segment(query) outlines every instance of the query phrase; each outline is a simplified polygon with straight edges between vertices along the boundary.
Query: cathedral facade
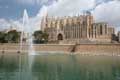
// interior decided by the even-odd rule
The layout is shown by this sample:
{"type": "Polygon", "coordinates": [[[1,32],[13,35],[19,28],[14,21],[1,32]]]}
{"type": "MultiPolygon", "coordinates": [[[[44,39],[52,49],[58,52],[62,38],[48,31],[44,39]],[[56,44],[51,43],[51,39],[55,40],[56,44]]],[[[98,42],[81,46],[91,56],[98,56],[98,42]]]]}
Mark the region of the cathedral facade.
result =
{"type": "Polygon", "coordinates": [[[108,24],[104,22],[96,23],[94,21],[94,17],[89,13],[88,13],[81,15],[77,16],[69,17],[71,16],[65,17],[56,17],[58,18],[54,17],[55,18],[51,17],[44,17],[41,22],[41,30],[44,31],[49,34],[49,42],[54,42],[58,41],[64,43],[83,43],[100,42],[111,42],[112,36],[113,33],[114,35],[114,29],[113,27],[109,27],[109,25],[108,24]]]}

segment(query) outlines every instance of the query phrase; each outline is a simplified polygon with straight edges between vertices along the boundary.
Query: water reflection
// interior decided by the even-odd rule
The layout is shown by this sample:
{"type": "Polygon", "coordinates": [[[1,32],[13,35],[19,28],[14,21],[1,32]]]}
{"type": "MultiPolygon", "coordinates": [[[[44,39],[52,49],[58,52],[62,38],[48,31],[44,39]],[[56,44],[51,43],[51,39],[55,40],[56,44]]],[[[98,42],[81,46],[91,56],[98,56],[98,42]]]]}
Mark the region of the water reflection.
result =
{"type": "Polygon", "coordinates": [[[0,80],[120,80],[120,59],[119,57],[95,56],[89,56],[71,55],[47,55],[35,56],[34,62],[33,63],[32,68],[30,71],[28,68],[28,60],[27,56],[23,55],[22,56],[16,55],[10,55],[8,56],[0,56],[0,80]]]}
{"type": "Polygon", "coordinates": [[[19,59],[18,61],[19,57],[20,56],[8,56],[10,57],[2,55],[0,57],[0,80],[16,80],[18,78],[19,74],[18,75],[19,71],[19,59]]]}

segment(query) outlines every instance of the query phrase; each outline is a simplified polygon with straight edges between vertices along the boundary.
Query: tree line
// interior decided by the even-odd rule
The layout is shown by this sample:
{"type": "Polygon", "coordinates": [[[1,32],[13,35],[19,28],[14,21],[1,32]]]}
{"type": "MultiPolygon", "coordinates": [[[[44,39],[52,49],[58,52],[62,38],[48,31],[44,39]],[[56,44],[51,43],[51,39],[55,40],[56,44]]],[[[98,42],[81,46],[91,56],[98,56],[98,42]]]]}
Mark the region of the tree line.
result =
{"type": "MultiPolygon", "coordinates": [[[[0,43],[20,43],[21,33],[21,32],[16,31],[18,30],[10,30],[12,31],[4,32],[0,32],[0,43]]],[[[33,42],[37,44],[46,43],[48,42],[48,34],[42,31],[38,30],[39,31],[35,31],[33,35],[34,37],[33,42]]]]}
{"type": "Polygon", "coordinates": [[[34,37],[34,43],[47,43],[48,41],[48,37],[49,35],[45,32],[38,30],[39,31],[35,31],[33,35],[34,37]]]}

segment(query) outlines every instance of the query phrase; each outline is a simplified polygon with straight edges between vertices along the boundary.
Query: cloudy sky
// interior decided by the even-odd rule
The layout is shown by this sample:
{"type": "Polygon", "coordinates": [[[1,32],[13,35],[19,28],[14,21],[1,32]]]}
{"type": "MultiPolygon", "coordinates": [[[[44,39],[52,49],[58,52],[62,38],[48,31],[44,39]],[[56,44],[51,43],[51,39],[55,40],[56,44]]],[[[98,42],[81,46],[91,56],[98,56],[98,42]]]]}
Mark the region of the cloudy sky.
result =
{"type": "Polygon", "coordinates": [[[24,9],[27,9],[30,19],[32,24],[37,24],[36,27],[40,24],[37,23],[40,23],[41,16],[45,15],[46,12],[48,12],[48,15],[53,16],[66,16],[77,15],[82,13],[82,11],[88,10],[92,12],[94,16],[96,21],[98,22],[102,21],[108,22],[111,26],[115,26],[118,30],[119,29],[120,23],[120,1],[118,0],[0,0],[0,29],[2,29],[6,28],[10,25],[9,22],[14,22],[19,23],[16,21],[19,21],[22,17],[24,9]]]}

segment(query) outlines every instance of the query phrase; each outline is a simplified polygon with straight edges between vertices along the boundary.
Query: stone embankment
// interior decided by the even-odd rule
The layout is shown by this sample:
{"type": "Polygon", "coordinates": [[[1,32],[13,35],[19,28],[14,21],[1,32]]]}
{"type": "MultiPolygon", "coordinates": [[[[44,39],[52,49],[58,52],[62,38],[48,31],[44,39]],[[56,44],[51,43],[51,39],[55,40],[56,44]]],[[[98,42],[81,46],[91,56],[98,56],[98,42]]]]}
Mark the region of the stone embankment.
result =
{"type": "MultiPolygon", "coordinates": [[[[59,44],[61,45],[55,44],[37,44],[33,45],[35,51],[38,52],[55,52],[70,53],[74,53],[92,55],[105,55],[103,54],[110,55],[119,55],[120,53],[120,44],[74,44],[76,45],[70,44],[59,44]]],[[[20,53],[27,52],[29,48],[29,45],[24,44],[22,48],[22,51],[20,51],[20,45],[18,44],[0,44],[0,54],[3,53],[11,53],[9,52],[14,53],[20,53]]]]}

